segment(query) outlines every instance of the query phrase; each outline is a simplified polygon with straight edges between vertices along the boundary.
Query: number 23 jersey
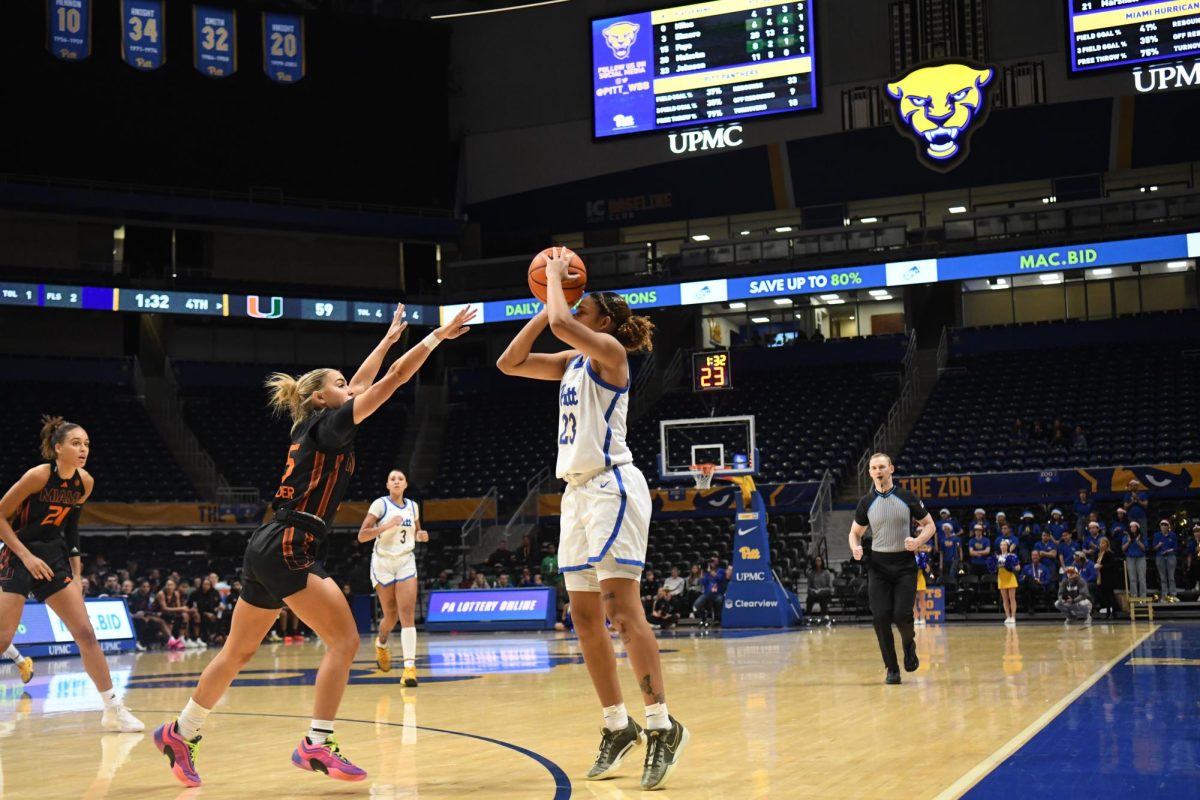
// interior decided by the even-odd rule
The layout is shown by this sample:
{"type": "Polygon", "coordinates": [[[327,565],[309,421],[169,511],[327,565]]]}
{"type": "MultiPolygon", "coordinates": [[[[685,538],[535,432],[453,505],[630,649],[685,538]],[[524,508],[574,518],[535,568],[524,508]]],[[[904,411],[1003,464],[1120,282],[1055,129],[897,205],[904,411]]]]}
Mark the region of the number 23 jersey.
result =
{"type": "Polygon", "coordinates": [[[626,443],[626,423],[629,385],[618,387],[603,381],[589,359],[581,354],[570,361],[560,382],[557,430],[558,450],[556,474],[560,479],[573,474],[582,474],[631,463],[634,459],[626,443]]]}

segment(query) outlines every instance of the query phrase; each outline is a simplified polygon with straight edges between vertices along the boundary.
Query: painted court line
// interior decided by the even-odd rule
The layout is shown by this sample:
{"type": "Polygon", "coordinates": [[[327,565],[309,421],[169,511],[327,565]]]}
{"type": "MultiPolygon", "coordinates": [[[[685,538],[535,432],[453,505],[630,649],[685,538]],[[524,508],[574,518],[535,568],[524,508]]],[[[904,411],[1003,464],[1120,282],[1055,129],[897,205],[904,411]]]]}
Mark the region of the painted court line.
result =
{"type": "Polygon", "coordinates": [[[1052,706],[1023,730],[936,796],[933,800],[953,800],[962,796],[1023,746],[1071,704],[1081,696],[1146,640],[1160,629],[1160,625],[1152,625],[1149,630],[1127,648],[1098,669],[1075,689],[1052,706]]]}

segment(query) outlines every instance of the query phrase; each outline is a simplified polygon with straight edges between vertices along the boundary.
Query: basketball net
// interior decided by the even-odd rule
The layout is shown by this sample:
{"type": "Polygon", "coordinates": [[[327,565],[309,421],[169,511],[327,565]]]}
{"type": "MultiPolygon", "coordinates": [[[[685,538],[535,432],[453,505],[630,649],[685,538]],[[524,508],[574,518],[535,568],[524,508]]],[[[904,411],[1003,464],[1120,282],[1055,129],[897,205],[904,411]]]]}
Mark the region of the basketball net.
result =
{"type": "Polygon", "coordinates": [[[689,467],[697,489],[710,489],[712,481],[716,468],[716,464],[694,464],[689,467]]]}

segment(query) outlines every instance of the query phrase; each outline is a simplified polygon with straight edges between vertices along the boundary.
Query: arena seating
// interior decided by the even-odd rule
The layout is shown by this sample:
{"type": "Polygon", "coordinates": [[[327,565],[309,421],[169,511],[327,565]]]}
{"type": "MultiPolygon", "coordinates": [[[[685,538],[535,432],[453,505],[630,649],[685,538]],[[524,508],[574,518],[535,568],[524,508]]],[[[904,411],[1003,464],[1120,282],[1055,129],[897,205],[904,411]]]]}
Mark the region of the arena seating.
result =
{"type": "Polygon", "coordinates": [[[1196,314],[1170,313],[1104,322],[1066,323],[956,332],[953,355],[897,461],[898,473],[911,475],[971,471],[1014,471],[1072,467],[1196,462],[1200,457],[1200,318],[1196,314]],[[1014,436],[1013,424],[1018,417],[1029,431],[1038,420],[1046,430],[1044,438],[1014,436]],[[1052,446],[1049,440],[1055,418],[1067,432],[1066,446],[1052,446]],[[1072,448],[1071,438],[1076,424],[1084,427],[1087,448],[1072,448]]]}
{"type": "Polygon", "coordinates": [[[58,415],[85,427],[92,445],[87,468],[97,481],[91,500],[102,502],[184,502],[198,499],[194,488],[174,459],[131,386],[132,363],[125,359],[33,359],[5,358],[1,391],[6,399],[5,424],[0,427],[0,473],[8,485],[15,481],[24,471],[42,461],[39,451],[40,416],[45,413],[58,415]]]}

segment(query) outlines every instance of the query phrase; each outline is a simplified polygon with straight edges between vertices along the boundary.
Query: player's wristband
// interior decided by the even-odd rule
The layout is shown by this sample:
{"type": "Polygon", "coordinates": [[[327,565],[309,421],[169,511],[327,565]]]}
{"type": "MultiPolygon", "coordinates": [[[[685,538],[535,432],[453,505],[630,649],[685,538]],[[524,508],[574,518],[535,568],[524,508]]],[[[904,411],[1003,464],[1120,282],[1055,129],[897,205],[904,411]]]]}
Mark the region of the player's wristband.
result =
{"type": "Polygon", "coordinates": [[[428,350],[432,351],[439,345],[441,340],[437,338],[435,334],[431,331],[421,342],[428,350]]]}

